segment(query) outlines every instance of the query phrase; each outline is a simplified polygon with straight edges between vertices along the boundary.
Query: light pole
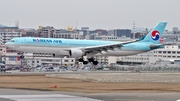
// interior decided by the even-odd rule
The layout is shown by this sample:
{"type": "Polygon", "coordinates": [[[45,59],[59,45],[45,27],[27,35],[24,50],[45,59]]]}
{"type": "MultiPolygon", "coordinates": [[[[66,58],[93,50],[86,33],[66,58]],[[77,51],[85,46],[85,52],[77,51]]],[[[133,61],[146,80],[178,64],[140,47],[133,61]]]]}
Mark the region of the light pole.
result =
{"type": "Polygon", "coordinates": [[[62,66],[62,58],[61,56],[61,61],[60,65],[62,66]]]}

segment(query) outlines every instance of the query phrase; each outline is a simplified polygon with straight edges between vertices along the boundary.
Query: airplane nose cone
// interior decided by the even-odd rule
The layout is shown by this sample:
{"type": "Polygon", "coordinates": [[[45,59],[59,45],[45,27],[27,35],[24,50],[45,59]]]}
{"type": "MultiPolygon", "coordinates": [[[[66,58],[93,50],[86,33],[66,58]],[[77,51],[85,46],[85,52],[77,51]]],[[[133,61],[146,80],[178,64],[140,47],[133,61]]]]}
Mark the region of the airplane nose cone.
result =
{"type": "Polygon", "coordinates": [[[15,44],[10,42],[8,42],[4,44],[5,47],[12,48],[18,48],[14,46],[16,45],[15,44]]]}
{"type": "Polygon", "coordinates": [[[3,44],[6,46],[7,44],[8,43],[3,44]]]}
{"type": "Polygon", "coordinates": [[[10,46],[9,42],[8,42],[4,44],[7,48],[8,47],[10,46]]]}
{"type": "Polygon", "coordinates": [[[8,44],[8,42],[3,45],[7,46],[8,44]]]}

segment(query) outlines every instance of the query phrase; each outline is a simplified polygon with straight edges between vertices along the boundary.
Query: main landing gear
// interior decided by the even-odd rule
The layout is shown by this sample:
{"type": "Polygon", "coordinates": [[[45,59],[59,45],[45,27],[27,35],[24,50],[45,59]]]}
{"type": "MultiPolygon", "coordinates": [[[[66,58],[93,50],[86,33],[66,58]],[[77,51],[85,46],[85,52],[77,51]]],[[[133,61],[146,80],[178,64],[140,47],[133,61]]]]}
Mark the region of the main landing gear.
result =
{"type": "Polygon", "coordinates": [[[90,62],[94,64],[95,65],[99,64],[98,63],[98,61],[95,61],[94,58],[90,58],[86,59],[89,61],[85,61],[83,60],[85,59],[81,58],[80,57],[79,62],[83,62],[84,65],[88,64],[90,62]]]}

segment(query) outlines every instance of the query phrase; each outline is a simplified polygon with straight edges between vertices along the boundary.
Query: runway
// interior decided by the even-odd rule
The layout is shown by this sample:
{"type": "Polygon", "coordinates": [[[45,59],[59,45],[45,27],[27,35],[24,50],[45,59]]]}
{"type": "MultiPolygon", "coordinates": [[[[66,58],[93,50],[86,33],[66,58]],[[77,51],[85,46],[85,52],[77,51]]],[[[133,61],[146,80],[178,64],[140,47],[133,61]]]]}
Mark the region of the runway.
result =
{"type": "Polygon", "coordinates": [[[25,90],[9,89],[0,89],[0,101],[101,101],[99,100],[98,100],[91,98],[76,96],[61,94],[59,93],[61,92],[47,91],[41,91],[25,90]]]}
{"type": "Polygon", "coordinates": [[[1,97],[3,99],[2,101],[6,100],[7,101],[15,101],[13,100],[18,101],[99,101],[101,100],[97,100],[89,98],[74,96],[65,95],[59,94],[51,94],[47,95],[6,95],[0,96],[0,101],[1,101],[1,97]]]}
{"type": "Polygon", "coordinates": [[[28,90],[10,89],[0,89],[0,101],[178,101],[176,100],[180,99],[180,93],[176,92],[166,93],[158,92],[137,92],[119,93],[82,93],[70,92],[52,91],[44,91],[28,90]]]}

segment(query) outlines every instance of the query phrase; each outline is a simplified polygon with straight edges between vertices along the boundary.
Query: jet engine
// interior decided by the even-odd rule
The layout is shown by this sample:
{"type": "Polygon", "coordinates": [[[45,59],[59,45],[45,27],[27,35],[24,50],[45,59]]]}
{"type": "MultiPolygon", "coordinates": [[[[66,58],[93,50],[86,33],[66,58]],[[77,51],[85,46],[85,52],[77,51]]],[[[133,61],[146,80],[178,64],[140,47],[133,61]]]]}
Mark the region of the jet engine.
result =
{"type": "Polygon", "coordinates": [[[81,50],[77,49],[73,49],[69,50],[69,56],[72,58],[78,58],[83,56],[84,54],[85,53],[81,50]]]}
{"type": "Polygon", "coordinates": [[[165,46],[163,45],[150,45],[150,49],[154,50],[153,49],[163,48],[165,46]]]}

